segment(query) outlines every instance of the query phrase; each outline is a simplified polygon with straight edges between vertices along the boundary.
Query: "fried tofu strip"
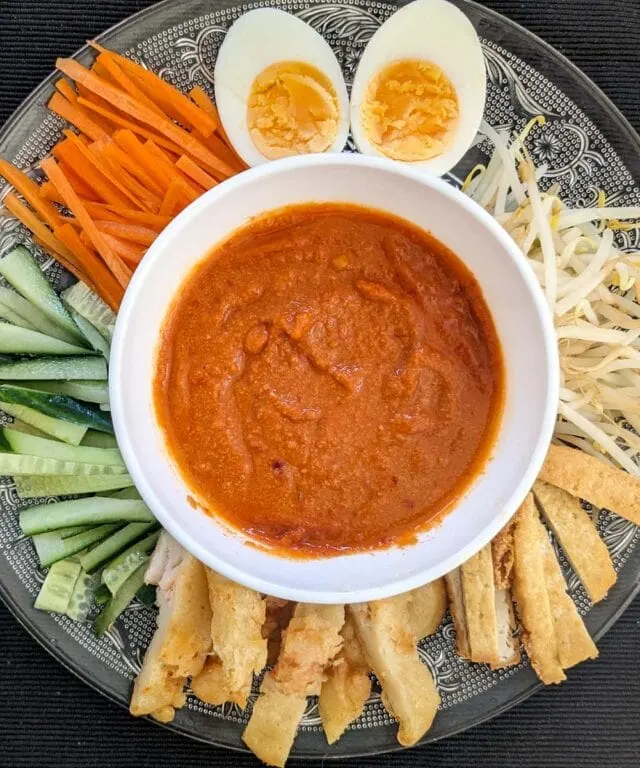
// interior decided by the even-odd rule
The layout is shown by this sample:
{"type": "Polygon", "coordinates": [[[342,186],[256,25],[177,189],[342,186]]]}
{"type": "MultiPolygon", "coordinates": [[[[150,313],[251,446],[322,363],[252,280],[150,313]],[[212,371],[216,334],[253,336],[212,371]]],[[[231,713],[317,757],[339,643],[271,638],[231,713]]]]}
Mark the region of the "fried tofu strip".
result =
{"type": "Polygon", "coordinates": [[[491,668],[495,670],[518,664],[521,660],[519,641],[513,634],[517,627],[510,588],[499,588],[495,586],[495,605],[497,625],[497,662],[491,664],[491,668]]]}
{"type": "Polygon", "coordinates": [[[560,663],[565,670],[585,660],[598,657],[598,652],[573,601],[567,593],[565,580],[549,538],[545,535],[543,543],[544,573],[560,663]]]}
{"type": "Polygon", "coordinates": [[[582,498],[598,507],[608,509],[640,526],[640,479],[622,470],[616,468],[582,451],[559,445],[551,445],[538,479],[562,489],[574,496],[582,498]]]}
{"type": "Polygon", "coordinates": [[[165,723],[173,719],[175,709],[184,705],[185,699],[183,690],[188,678],[201,672],[211,644],[211,612],[204,566],[185,552],[180,563],[171,563],[171,571],[163,574],[160,580],[158,594],[159,612],[157,621],[158,626],[144,659],[142,668],[135,681],[130,706],[131,713],[137,716],[150,714],[165,723]]]}
{"type": "Polygon", "coordinates": [[[348,725],[360,716],[369,697],[371,690],[370,670],[360,644],[352,616],[348,614],[341,632],[343,643],[341,651],[327,673],[327,678],[322,686],[319,699],[319,710],[325,735],[329,744],[333,744],[342,736],[348,725]]]}
{"type": "Polygon", "coordinates": [[[538,516],[531,493],[529,493],[516,515],[514,523],[514,567],[513,592],[523,629],[522,641],[531,661],[533,667],[541,681],[546,684],[558,683],[566,679],[560,659],[553,618],[546,585],[545,564],[545,555],[548,536],[538,516]]]}
{"type": "Polygon", "coordinates": [[[449,601],[449,608],[453,621],[456,632],[456,649],[457,653],[461,658],[470,659],[471,653],[469,642],[468,631],[466,621],[461,568],[457,568],[445,576],[445,580],[449,601]]]}
{"type": "Polygon", "coordinates": [[[513,520],[494,537],[491,543],[495,585],[499,589],[505,589],[511,587],[514,558],[513,545],[513,520]]]}
{"type": "Polygon", "coordinates": [[[462,585],[466,622],[470,651],[470,659],[476,663],[499,664],[497,625],[493,563],[490,543],[468,560],[461,567],[462,585]]]}
{"type": "Polygon", "coordinates": [[[592,602],[596,603],[605,598],[617,578],[608,549],[598,534],[595,526],[589,515],[582,507],[578,498],[561,489],[538,480],[534,486],[534,494],[538,501],[543,514],[563,549],[573,569],[585,588],[592,602]]]}
{"type": "Polygon", "coordinates": [[[405,596],[349,606],[348,610],[354,619],[358,635],[368,663],[380,681],[383,702],[388,711],[399,721],[398,742],[404,746],[415,744],[429,729],[435,717],[440,701],[438,691],[428,668],[421,662],[416,649],[416,637],[408,627],[406,611],[407,602],[405,596]]]}
{"type": "Polygon", "coordinates": [[[284,766],[294,741],[298,725],[306,705],[306,697],[319,691],[325,677],[325,670],[341,649],[343,639],[340,632],[344,623],[344,605],[315,605],[299,603],[285,632],[280,655],[274,669],[266,675],[261,687],[261,694],[254,705],[251,717],[242,737],[245,743],[258,758],[269,765],[284,766]]]}
{"type": "Polygon", "coordinates": [[[261,595],[253,590],[238,584],[208,568],[206,570],[210,605],[212,610],[211,631],[212,653],[222,662],[218,666],[212,661],[206,665],[202,673],[206,677],[202,682],[197,679],[192,680],[192,687],[198,698],[215,705],[226,690],[226,701],[231,701],[244,708],[251,690],[254,673],[259,674],[267,662],[267,641],[262,636],[262,629],[265,619],[265,602],[261,595]],[[211,693],[212,701],[202,696],[211,693]]]}
{"type": "Polygon", "coordinates": [[[444,579],[441,578],[411,591],[407,595],[409,601],[408,610],[408,615],[412,625],[412,629],[417,638],[421,639],[436,632],[442,622],[448,603],[447,593],[444,579]]]}

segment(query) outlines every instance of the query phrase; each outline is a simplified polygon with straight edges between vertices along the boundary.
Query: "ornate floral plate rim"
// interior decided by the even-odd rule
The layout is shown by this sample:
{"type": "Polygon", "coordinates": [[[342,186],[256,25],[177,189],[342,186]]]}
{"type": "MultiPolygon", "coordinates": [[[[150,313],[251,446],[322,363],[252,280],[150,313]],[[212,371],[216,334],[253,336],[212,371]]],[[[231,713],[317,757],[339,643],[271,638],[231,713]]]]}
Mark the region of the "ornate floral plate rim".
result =
{"type": "MultiPolygon", "coordinates": [[[[530,51],[545,60],[545,72],[559,74],[552,68],[555,61],[562,77],[575,90],[583,89],[611,123],[609,129],[617,133],[617,137],[606,136],[627,164],[632,160],[634,180],[640,180],[640,139],[626,119],[601,91],[576,67],[555,49],[512,21],[470,0],[453,0],[471,15],[479,26],[484,24],[501,33],[496,36],[518,44],[515,53],[520,56],[520,48],[530,46],[530,51]]],[[[22,587],[16,575],[0,561],[0,597],[32,637],[64,666],[97,691],[121,706],[127,706],[120,686],[114,686],[114,677],[104,665],[92,663],[87,650],[58,628],[46,614],[39,614],[32,609],[30,594],[25,591],[14,593],[11,587],[22,587]]],[[[460,715],[447,727],[435,729],[426,736],[425,742],[435,741],[491,719],[527,698],[541,686],[529,668],[518,672],[517,690],[511,695],[500,694],[501,690],[511,686],[501,684],[455,707],[454,711],[460,715]]],[[[319,747],[317,733],[302,731],[292,756],[333,758],[362,756],[401,749],[394,739],[394,725],[386,725],[349,732],[337,748],[319,747]]],[[[186,16],[204,15],[216,8],[238,7],[228,0],[212,2],[193,0],[176,9],[173,0],[165,0],[124,20],[99,36],[100,41],[115,43],[118,48],[129,48],[141,39],[137,31],[166,14],[172,23],[177,23],[186,16]]],[[[587,625],[598,640],[615,622],[640,590],[640,582],[631,575],[634,566],[629,564],[622,573],[623,577],[609,603],[597,606],[587,615],[587,625]]],[[[246,752],[240,741],[237,722],[219,719],[211,732],[202,733],[197,711],[183,711],[177,721],[167,727],[198,740],[246,752]]],[[[0,133],[0,153],[15,153],[15,138],[30,112],[41,105],[50,92],[55,73],[52,73],[30,94],[9,119],[0,133]]],[[[90,54],[86,45],[73,54],[75,58],[85,58],[90,54]]],[[[339,4],[310,2],[301,4],[308,8],[339,4]]],[[[341,5],[361,7],[364,3],[345,0],[341,5]]],[[[370,3],[381,7],[388,4],[370,3]]]]}

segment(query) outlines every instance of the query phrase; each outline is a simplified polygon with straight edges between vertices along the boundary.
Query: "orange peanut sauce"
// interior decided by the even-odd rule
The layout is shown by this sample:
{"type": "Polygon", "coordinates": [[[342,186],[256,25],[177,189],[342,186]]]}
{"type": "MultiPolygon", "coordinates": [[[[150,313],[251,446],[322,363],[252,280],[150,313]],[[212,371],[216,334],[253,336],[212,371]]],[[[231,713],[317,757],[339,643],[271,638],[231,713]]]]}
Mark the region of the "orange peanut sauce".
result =
{"type": "Polygon", "coordinates": [[[202,507],[259,542],[291,556],[325,556],[402,545],[435,521],[457,501],[482,470],[494,444],[503,407],[505,380],[501,349],[493,321],[475,278],[456,256],[428,233],[390,214],[347,204],[317,204],[276,209],[250,222],[213,249],[191,272],[179,289],[164,324],[158,349],[154,391],[156,413],[169,451],[184,480],[202,507]]]}

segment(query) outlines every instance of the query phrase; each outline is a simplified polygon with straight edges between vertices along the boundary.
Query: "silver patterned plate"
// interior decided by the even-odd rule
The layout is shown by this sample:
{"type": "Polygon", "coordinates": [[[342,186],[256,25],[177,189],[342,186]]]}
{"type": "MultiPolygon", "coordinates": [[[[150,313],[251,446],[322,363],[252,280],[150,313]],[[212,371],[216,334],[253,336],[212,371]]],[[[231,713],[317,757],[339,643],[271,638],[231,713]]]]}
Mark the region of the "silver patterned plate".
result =
{"type": "MultiPolygon", "coordinates": [[[[575,204],[596,206],[601,188],[612,205],[640,204],[640,139],[604,95],[561,55],[514,23],[468,0],[457,3],[472,20],[482,40],[489,84],[485,117],[492,126],[519,129],[539,113],[548,119],[530,131],[529,148],[536,161],[549,167],[545,183],[560,183],[564,197],[575,204]]],[[[366,42],[397,6],[390,3],[349,0],[334,4],[287,0],[236,5],[232,0],[167,0],[105,32],[100,41],[139,60],[184,90],[198,83],[212,93],[213,63],[228,26],[247,9],[273,4],[300,16],[328,40],[341,62],[349,85],[366,42]]],[[[103,639],[97,640],[89,626],[34,610],[32,604],[43,577],[30,543],[19,539],[17,513],[20,503],[10,478],[0,478],[0,594],[17,618],[59,661],[111,700],[127,707],[131,684],[154,628],[154,614],[141,604],[134,604],[103,639]]],[[[530,695],[539,685],[527,662],[499,673],[461,660],[454,653],[452,624],[448,617],[435,635],[420,643],[419,654],[432,671],[442,698],[441,711],[425,742],[446,737],[497,715],[530,695]]],[[[558,551],[572,595],[596,640],[612,625],[638,590],[640,578],[640,529],[612,514],[595,511],[599,530],[611,551],[619,580],[608,599],[593,608],[562,553],[558,551]]],[[[395,725],[381,704],[379,691],[373,693],[364,713],[339,742],[329,750],[322,734],[316,701],[310,700],[293,753],[300,757],[333,757],[375,753],[397,748],[395,725]]],[[[0,136],[0,154],[27,169],[50,148],[59,135],[62,123],[44,107],[53,88],[51,76],[29,97],[8,122],[0,136]]],[[[169,727],[196,739],[232,748],[242,748],[240,736],[248,715],[233,705],[210,707],[191,697],[169,727]]],[[[24,230],[10,218],[0,218],[0,252],[21,241],[37,252],[24,230]]],[[[450,178],[456,184],[476,162],[486,161],[491,146],[481,136],[450,178]]],[[[52,281],[61,286],[68,277],[55,263],[38,253],[52,281]]],[[[621,249],[640,248],[639,230],[619,233],[621,249]]],[[[77,54],[82,61],[90,58],[85,48],[77,54]]]]}

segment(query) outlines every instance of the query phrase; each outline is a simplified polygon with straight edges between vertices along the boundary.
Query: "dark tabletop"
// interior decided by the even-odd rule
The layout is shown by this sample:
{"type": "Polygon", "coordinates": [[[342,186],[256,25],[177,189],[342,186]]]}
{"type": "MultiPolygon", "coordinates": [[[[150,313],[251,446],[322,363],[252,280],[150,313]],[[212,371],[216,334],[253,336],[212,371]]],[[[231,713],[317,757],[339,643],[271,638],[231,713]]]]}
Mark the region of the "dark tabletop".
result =
{"type": "MultiPolygon", "coordinates": [[[[352,761],[359,766],[490,768],[530,767],[629,768],[640,765],[640,598],[636,600],[600,644],[600,658],[569,672],[569,680],[561,688],[547,689],[492,722],[441,743],[396,754],[352,761]]],[[[63,766],[67,768],[173,766],[257,766],[254,758],[198,744],[144,721],[137,721],[76,679],[40,648],[0,603],[0,768],[63,766]]],[[[640,0],[490,0],[484,4],[512,18],[559,49],[598,84],[638,130],[640,126],[640,0]]],[[[84,41],[132,13],[153,4],[145,0],[0,0],[0,123],[4,122],[15,108],[51,70],[56,56],[73,53],[84,41]]]]}

